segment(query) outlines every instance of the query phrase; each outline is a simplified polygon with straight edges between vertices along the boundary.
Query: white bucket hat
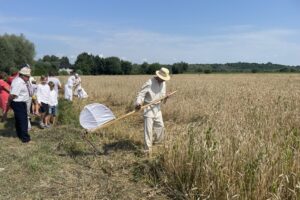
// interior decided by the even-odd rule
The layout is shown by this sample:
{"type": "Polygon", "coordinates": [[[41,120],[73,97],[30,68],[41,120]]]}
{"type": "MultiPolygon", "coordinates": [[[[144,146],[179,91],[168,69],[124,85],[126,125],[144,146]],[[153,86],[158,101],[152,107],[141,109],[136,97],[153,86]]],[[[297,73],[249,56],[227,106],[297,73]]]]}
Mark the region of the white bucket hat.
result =
{"type": "Polygon", "coordinates": [[[156,75],[161,79],[166,81],[170,80],[169,70],[167,68],[163,68],[163,66],[161,69],[156,71],[156,75]]]}
{"type": "Polygon", "coordinates": [[[19,74],[27,76],[29,76],[30,78],[31,74],[31,69],[27,67],[23,67],[22,69],[21,67],[21,71],[20,69],[19,74]]]}

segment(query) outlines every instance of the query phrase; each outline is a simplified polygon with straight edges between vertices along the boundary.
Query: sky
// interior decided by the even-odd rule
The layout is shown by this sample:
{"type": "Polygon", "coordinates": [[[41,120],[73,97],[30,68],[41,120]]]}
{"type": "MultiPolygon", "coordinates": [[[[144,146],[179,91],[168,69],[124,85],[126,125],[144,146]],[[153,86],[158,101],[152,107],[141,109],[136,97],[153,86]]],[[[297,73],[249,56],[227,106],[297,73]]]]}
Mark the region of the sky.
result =
{"type": "Polygon", "coordinates": [[[176,62],[199,63],[217,63],[240,62],[273,63],[289,65],[300,65],[300,0],[25,0],[0,0],[0,34],[24,34],[26,38],[35,44],[36,54],[36,60],[46,55],[67,56],[72,63],[80,53],[85,52],[104,57],[116,56],[122,59],[137,63],[147,62],[151,63],[172,64],[176,62]]]}

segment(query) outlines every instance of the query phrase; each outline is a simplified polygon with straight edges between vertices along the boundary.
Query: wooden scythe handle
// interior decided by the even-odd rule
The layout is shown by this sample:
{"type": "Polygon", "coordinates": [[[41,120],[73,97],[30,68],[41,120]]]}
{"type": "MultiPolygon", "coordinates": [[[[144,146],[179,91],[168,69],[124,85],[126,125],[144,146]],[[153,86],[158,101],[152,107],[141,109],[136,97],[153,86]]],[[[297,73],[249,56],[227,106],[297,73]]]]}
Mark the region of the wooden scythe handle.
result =
{"type": "Polygon", "coordinates": [[[91,129],[87,132],[94,132],[103,128],[110,126],[110,125],[115,123],[116,122],[128,117],[129,116],[130,116],[135,113],[136,113],[145,108],[154,104],[156,104],[172,95],[176,93],[178,91],[174,91],[170,93],[163,97],[153,101],[150,103],[142,106],[141,109],[137,110],[134,110],[128,113],[123,115],[116,119],[109,121],[105,123],[101,126],[97,127],[93,129],[91,129]]]}

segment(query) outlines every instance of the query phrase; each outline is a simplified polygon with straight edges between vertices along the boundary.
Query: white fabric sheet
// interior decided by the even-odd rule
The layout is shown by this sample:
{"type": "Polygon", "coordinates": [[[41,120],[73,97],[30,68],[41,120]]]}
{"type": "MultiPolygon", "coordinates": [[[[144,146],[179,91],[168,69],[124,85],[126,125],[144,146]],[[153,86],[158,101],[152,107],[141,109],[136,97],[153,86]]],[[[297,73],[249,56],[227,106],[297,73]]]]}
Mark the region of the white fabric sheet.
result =
{"type": "Polygon", "coordinates": [[[96,128],[111,120],[115,119],[115,117],[111,110],[102,104],[94,103],[95,104],[90,104],[84,107],[85,108],[81,111],[79,120],[82,127],[88,130],[96,128]]]}

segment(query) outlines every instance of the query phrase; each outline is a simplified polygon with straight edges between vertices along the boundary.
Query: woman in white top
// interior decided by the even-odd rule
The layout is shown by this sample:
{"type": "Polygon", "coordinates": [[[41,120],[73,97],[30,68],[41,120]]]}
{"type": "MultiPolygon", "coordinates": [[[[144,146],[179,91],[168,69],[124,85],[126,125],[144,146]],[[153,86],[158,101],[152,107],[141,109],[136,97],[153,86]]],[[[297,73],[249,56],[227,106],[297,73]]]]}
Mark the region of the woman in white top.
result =
{"type": "Polygon", "coordinates": [[[72,101],[73,93],[73,88],[75,80],[75,75],[74,77],[73,75],[69,77],[67,83],[65,85],[64,98],[67,100],[72,101]]]}

